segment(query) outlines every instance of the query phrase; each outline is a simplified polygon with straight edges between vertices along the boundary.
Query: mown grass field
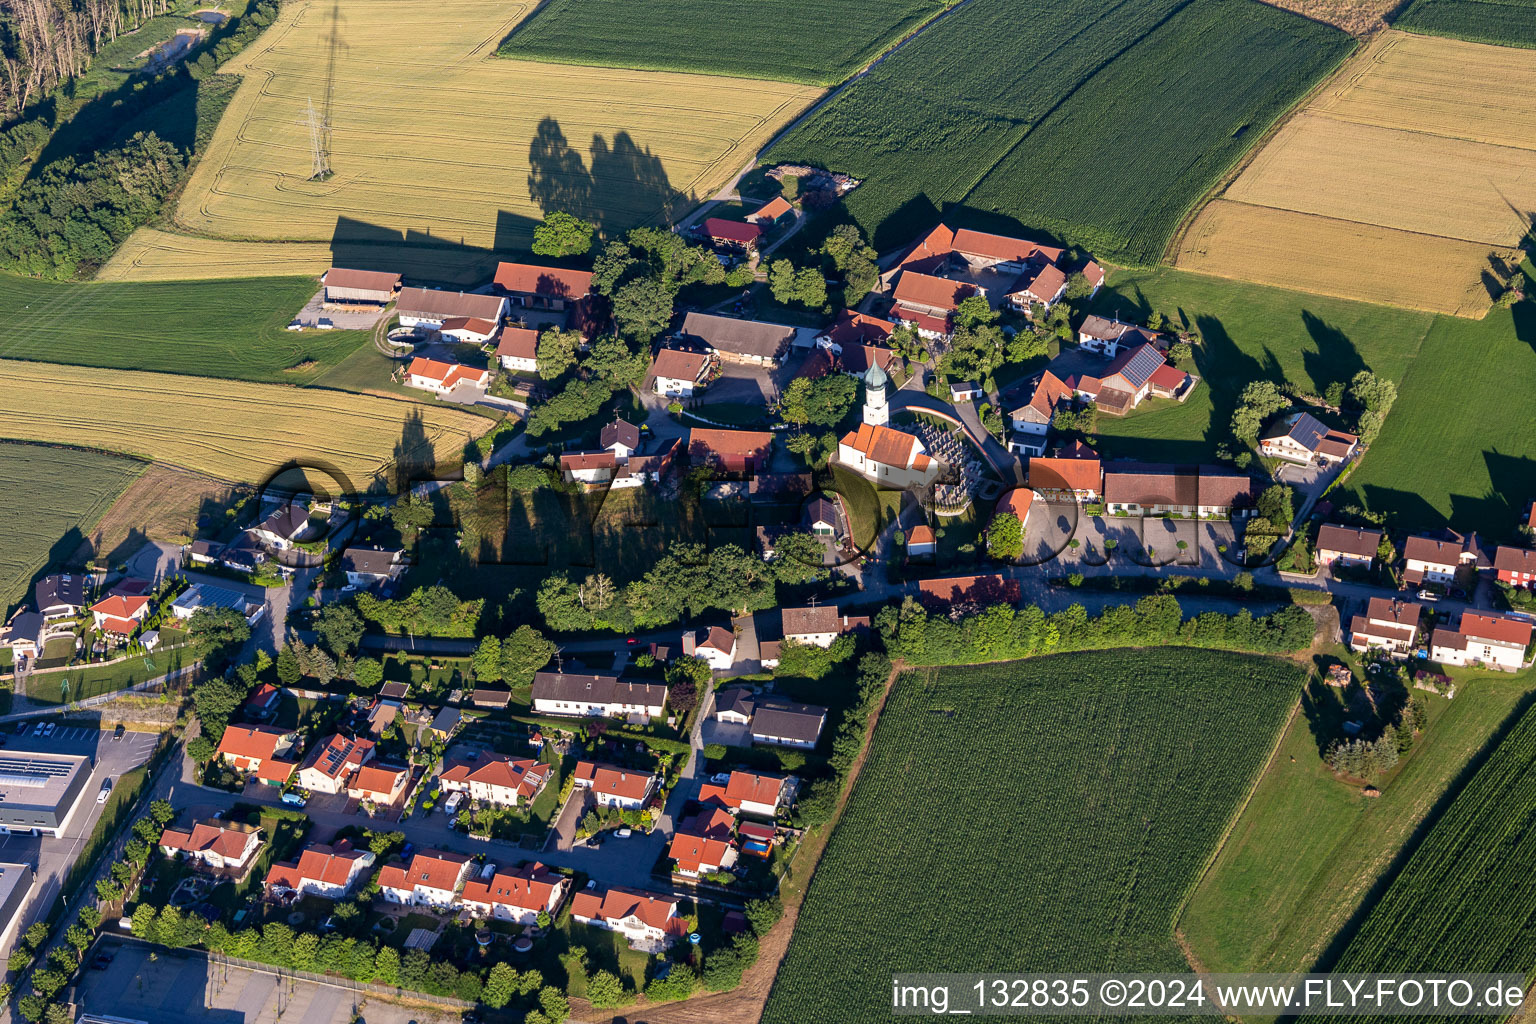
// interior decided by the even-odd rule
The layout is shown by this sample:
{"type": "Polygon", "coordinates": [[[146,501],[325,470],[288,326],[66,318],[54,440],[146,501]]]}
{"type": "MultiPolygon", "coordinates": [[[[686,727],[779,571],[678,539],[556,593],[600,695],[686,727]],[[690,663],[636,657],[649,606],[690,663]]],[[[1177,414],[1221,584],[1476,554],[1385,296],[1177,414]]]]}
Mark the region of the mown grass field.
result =
{"type": "Polygon", "coordinates": [[[1514,0],[1415,0],[1393,20],[1394,27],[1413,32],[1507,46],[1536,47],[1536,4],[1514,0]]]}
{"type": "Polygon", "coordinates": [[[1536,709],[1527,709],[1424,837],[1328,969],[1350,972],[1416,972],[1442,970],[1453,963],[1458,971],[1511,972],[1529,978],[1536,953],[1536,844],[1530,842],[1529,825],[1536,812],[1536,709]]]}
{"type": "Polygon", "coordinates": [[[292,274],[307,256],[286,246],[273,250],[230,248],[229,241],[315,243],[307,270],[318,272],[330,261],[385,267],[448,265],[438,280],[464,274],[466,263],[487,260],[491,250],[525,249],[545,209],[562,209],[599,220],[609,230],[667,219],[722,183],[782,124],[807,104],[816,89],[789,83],[532,63],[495,58],[492,51],[535,4],[461,0],[433,4],[419,0],[302,0],[284,6],[279,20],[219,72],[244,78],[183,194],[173,219],[177,228],[215,240],[204,250],[191,239],[145,234],[108,270],[112,276],[131,275],[135,265],[153,277],[193,265],[205,250],[220,275],[292,274]],[[311,101],[328,108],[333,177],[313,182],[307,111],[311,101]],[[326,99],[327,69],[334,60],[334,92],[326,99]]]}
{"type": "Polygon", "coordinates": [[[833,1019],[851,1023],[890,1020],[889,975],[901,971],[1015,970],[1186,971],[1171,931],[1174,914],[1258,773],[1299,690],[1301,670],[1289,662],[1215,652],[1151,649],[1100,652],[983,666],[905,673],[895,684],[876,728],[869,756],[809,887],[796,930],[762,1019],[767,1024],[833,1019]]]}
{"type": "Polygon", "coordinates": [[[166,374],[0,361],[0,379],[8,398],[0,414],[0,436],[53,443],[86,445],[166,462],[232,481],[258,483],[292,460],[329,469],[347,478],[341,486],[366,490],[378,475],[391,476],[400,469],[458,466],[466,443],[490,427],[492,421],[448,407],[339,392],[166,374]]]}
{"type": "Polygon", "coordinates": [[[64,671],[31,676],[27,681],[25,695],[31,700],[41,704],[58,704],[76,701],[119,691],[175,671],[192,659],[190,652],[184,649],[157,652],[109,664],[82,666],[64,671]]]}
{"type": "Polygon", "coordinates": [[[892,43],[943,10],[951,0],[860,0],[832,5],[805,4],[802,0],[675,0],[665,4],[637,5],[619,0],[551,0],[517,28],[499,49],[499,55],[527,60],[726,75],[831,86],[870,62],[892,43]]]}
{"type": "Polygon", "coordinates": [[[1139,265],[1156,263],[1183,216],[1273,122],[1354,49],[1354,42],[1340,30],[1250,0],[1194,0],[1084,83],[982,178],[964,201],[1085,246],[1098,257],[1139,265]]]}
{"type": "Polygon", "coordinates": [[[0,547],[0,604],[10,608],[25,596],[33,578],[51,563],[61,562],[73,555],[83,537],[119,496],[146,468],[143,463],[100,453],[74,449],[0,442],[0,524],[6,543],[0,547]]]}
{"type": "Polygon", "coordinates": [[[314,277],[166,284],[58,283],[0,273],[0,316],[7,328],[0,342],[0,358],[28,360],[299,384],[307,382],[367,342],[367,331],[289,332],[284,327],[320,287],[314,277]]]}
{"type": "Polygon", "coordinates": [[[1299,713],[1225,845],[1180,916],[1179,926],[1204,966],[1214,972],[1298,972],[1310,969],[1336,933],[1365,900],[1372,886],[1388,871],[1400,847],[1452,788],[1469,761],[1482,750],[1536,684],[1530,672],[1515,678],[1493,673],[1469,673],[1453,701],[1426,695],[1429,724],[1404,765],[1373,800],[1334,779],[1319,756],[1317,744],[1305,717],[1299,713]]]}
{"type": "Polygon", "coordinates": [[[1286,286],[1315,288],[1329,266],[1404,268],[1400,273],[1339,274],[1327,291],[1367,300],[1480,317],[1508,271],[1512,248],[1528,231],[1536,190],[1536,52],[1391,32],[1381,34],[1273,138],[1221,195],[1225,202],[1205,210],[1181,247],[1179,265],[1286,286]],[[1320,266],[1307,266],[1296,252],[1326,252],[1320,266]]]}

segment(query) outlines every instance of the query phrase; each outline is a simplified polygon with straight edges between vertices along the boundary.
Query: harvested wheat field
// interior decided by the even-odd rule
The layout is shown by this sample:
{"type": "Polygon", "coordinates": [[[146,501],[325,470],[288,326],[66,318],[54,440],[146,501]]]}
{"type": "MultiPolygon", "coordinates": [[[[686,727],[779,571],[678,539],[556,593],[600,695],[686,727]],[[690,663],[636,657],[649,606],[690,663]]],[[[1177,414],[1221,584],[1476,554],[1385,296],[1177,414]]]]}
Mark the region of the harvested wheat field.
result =
{"type": "Polygon", "coordinates": [[[466,443],[489,428],[493,421],[448,407],[341,392],[185,376],[0,360],[0,384],[8,398],[0,413],[0,437],[87,446],[168,463],[229,481],[259,483],[290,462],[326,468],[359,492],[388,477],[396,467],[457,466],[466,443]]]}
{"type": "Polygon", "coordinates": [[[1536,52],[1387,31],[1272,139],[1218,199],[1201,212],[1182,239],[1176,263],[1183,268],[1291,288],[1473,317],[1484,315],[1536,208],[1536,52]]]}
{"type": "MultiPolygon", "coordinates": [[[[528,245],[532,226],[548,208],[568,209],[615,228],[662,221],[727,180],[774,131],[821,92],[817,88],[789,83],[512,61],[493,57],[494,48],[535,4],[504,4],[481,0],[296,0],[257,41],[220,71],[245,77],[178,204],[175,226],[215,239],[327,243],[305,270],[322,270],[331,259],[352,263],[404,246],[479,251],[528,245]],[[313,156],[307,114],[312,104],[329,125],[331,178],[312,182],[313,156]]],[[[154,274],[163,263],[195,270],[195,239],[180,239],[163,259],[145,253],[166,240],[148,234],[116,261],[108,274],[129,277],[135,264],[154,274]]],[[[293,257],[253,251],[248,264],[215,241],[207,246],[219,275],[297,272],[293,257]]]]}
{"type": "Polygon", "coordinates": [[[100,558],[114,564],[122,562],[142,545],[145,538],[182,543],[196,535],[199,514],[221,510],[233,500],[238,490],[230,483],[162,464],[152,464],[123,491],[101,517],[72,557],[71,562],[81,564],[93,558],[100,558]]]}

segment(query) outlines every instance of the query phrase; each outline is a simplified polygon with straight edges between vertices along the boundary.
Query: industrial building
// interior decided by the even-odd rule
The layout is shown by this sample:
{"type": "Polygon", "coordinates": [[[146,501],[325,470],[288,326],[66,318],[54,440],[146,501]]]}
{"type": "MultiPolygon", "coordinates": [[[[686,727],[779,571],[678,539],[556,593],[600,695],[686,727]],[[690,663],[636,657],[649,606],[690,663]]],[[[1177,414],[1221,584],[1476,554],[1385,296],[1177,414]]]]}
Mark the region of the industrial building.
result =
{"type": "Polygon", "coordinates": [[[22,752],[0,754],[0,834],[28,834],[60,837],[77,807],[90,777],[93,763],[89,756],[22,752]]]}

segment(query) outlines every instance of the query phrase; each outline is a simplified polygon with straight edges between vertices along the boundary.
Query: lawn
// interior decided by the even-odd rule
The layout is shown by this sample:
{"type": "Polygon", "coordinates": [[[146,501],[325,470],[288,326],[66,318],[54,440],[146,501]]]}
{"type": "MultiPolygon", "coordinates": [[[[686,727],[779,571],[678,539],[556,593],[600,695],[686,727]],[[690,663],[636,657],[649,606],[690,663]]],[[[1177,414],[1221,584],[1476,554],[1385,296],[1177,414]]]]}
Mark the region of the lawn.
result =
{"type": "Polygon", "coordinates": [[[0,519],[6,540],[0,559],[0,602],[9,608],[26,595],[35,577],[70,558],[112,503],[145,469],[144,463],[95,452],[73,449],[0,442],[0,519]]]}
{"type": "Polygon", "coordinates": [[[1264,763],[1302,679],[1298,667],[1285,661],[1232,654],[1160,648],[1087,653],[973,667],[907,672],[897,680],[876,727],[867,761],[810,884],[795,933],[764,1012],[764,1024],[833,1019],[850,1023],[890,1020],[888,977],[894,972],[1066,970],[1182,973],[1188,969],[1172,934],[1171,920],[1264,763]]]}
{"type": "Polygon", "coordinates": [[[64,671],[28,677],[25,696],[37,703],[66,703],[117,691],[178,669],[193,657],[186,649],[151,653],[111,664],[80,666],[64,671]]]}
{"type": "Polygon", "coordinates": [[[320,287],[314,277],[291,277],[187,283],[58,283],[0,273],[0,316],[8,328],[0,349],[2,358],[296,384],[307,383],[366,343],[367,331],[288,331],[284,327],[320,287]]]}
{"type": "Polygon", "coordinates": [[[1453,792],[1459,777],[1536,684],[1533,672],[1514,678],[1494,673],[1467,673],[1453,701],[1424,694],[1431,721],[1405,762],[1383,786],[1380,798],[1364,798],[1358,789],[1336,781],[1323,763],[1306,715],[1296,714],[1281,745],[1228,840],[1180,916],[1178,925],[1205,967],[1214,972],[1296,972],[1311,970],[1330,940],[1367,898],[1377,880],[1389,875],[1396,852],[1423,822],[1435,818],[1447,793],[1453,792]]]}
{"type": "Polygon", "coordinates": [[[1109,456],[1180,462],[1211,461],[1216,445],[1230,440],[1230,422],[1238,393],[1251,379],[1266,378],[1320,395],[1332,381],[1347,381],[1362,368],[1402,381],[1434,319],[1433,315],[1243,283],[1166,268],[1144,270],[1116,270],[1091,307],[1095,313],[1141,322],[1154,309],[1176,325],[1192,328],[1201,338],[1193,359],[1202,383],[1182,405],[1154,398],[1123,419],[1099,416],[1100,449],[1109,456]]]}
{"type": "Polygon", "coordinates": [[[898,516],[903,490],[881,490],[864,478],[839,465],[832,465],[833,482],[832,491],[841,497],[850,520],[853,546],[861,550],[869,548],[885,527],[898,516]]]}
{"type": "Polygon", "coordinates": [[[857,0],[832,5],[793,0],[675,0],[666,4],[637,6],[622,0],[551,0],[515,29],[498,51],[501,56],[562,63],[726,75],[824,85],[834,84],[870,62],[891,44],[943,10],[949,0],[857,0]]]}
{"type": "Polygon", "coordinates": [[[1436,318],[1400,385],[1399,395],[1380,437],[1348,481],[1348,490],[1369,508],[1386,513],[1394,527],[1415,532],[1449,525],[1460,531],[1477,531],[1490,541],[1511,539],[1536,491],[1536,422],[1524,412],[1523,399],[1536,391],[1536,303],[1527,301],[1511,309],[1493,309],[1482,322],[1447,316],[1436,318]]]}

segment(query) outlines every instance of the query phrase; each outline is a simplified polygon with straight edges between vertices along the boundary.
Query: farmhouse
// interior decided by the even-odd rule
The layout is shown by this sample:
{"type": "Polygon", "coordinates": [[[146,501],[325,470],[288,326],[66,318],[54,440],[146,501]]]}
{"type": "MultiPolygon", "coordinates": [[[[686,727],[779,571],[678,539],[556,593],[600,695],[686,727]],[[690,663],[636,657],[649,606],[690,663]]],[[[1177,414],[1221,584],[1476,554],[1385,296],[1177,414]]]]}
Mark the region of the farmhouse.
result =
{"type": "Polygon", "coordinates": [[[169,605],[173,614],[179,620],[188,620],[199,608],[229,608],[240,612],[252,626],[262,618],[265,612],[264,603],[235,591],[206,584],[193,584],[169,605]]]}
{"type": "Polygon", "coordinates": [[[1456,629],[1434,629],[1431,641],[1431,658],[1441,664],[1457,666],[1478,665],[1509,671],[1519,670],[1524,664],[1526,651],[1531,646],[1533,625],[1526,621],[1465,611],[1456,629]]]}
{"type": "Polygon", "coordinates": [[[979,293],[974,285],[911,270],[903,270],[892,293],[894,304],[890,313],[895,319],[913,326],[923,336],[933,338],[945,337],[950,333],[952,315],[963,299],[979,293]]]}
{"type": "MultiPolygon", "coordinates": [[[[1077,333],[1078,343],[1081,348],[1098,353],[1106,357],[1114,357],[1123,348],[1137,348],[1144,344],[1160,345],[1161,337],[1149,329],[1096,315],[1088,315],[1080,326],[1077,333]]],[[[1099,277],[1102,283],[1102,269],[1099,277]]]]}
{"type": "Polygon", "coordinates": [[[682,655],[702,658],[714,671],[726,671],[734,664],[737,650],[737,639],[732,631],[719,626],[713,626],[706,629],[684,631],[681,640],[682,655]]]}
{"type": "Polygon", "coordinates": [[[72,618],[79,615],[85,604],[85,581],[83,576],[69,574],[56,574],[43,577],[34,587],[34,599],[39,613],[47,620],[63,618],[72,618]]]}
{"type": "Polygon", "coordinates": [[[458,903],[477,918],[487,918],[525,925],[536,924],[541,912],[553,919],[571,887],[571,879],[550,871],[543,863],[536,862],[508,871],[497,871],[487,880],[474,879],[465,883],[458,903]]]}
{"type": "Polygon", "coordinates": [[[747,320],[691,311],[686,316],[678,336],[690,347],[696,348],[702,346],[725,361],[752,365],[777,366],[788,352],[797,335],[797,328],[771,323],[747,320]]]}
{"type": "Polygon", "coordinates": [[[1255,513],[1259,485],[1253,477],[1208,466],[1180,466],[1126,461],[1109,463],[1103,471],[1103,496],[1107,512],[1112,515],[1153,516],[1170,515],[1202,519],[1244,517],[1255,513]]]}
{"type": "Polygon", "coordinates": [[[1416,535],[1408,537],[1404,546],[1405,568],[1404,581],[1411,586],[1433,583],[1449,586],[1457,583],[1458,574],[1462,575],[1461,585],[1468,584],[1476,572],[1491,565],[1479,545],[1475,532],[1465,537],[1452,531],[1446,531],[1443,536],[1416,535]]]}
{"type": "Polygon", "coordinates": [[[1009,448],[1033,457],[1044,453],[1053,417],[1059,406],[1073,404],[1074,393],[1071,387],[1047,370],[1042,373],[1027,402],[1010,411],[1009,416],[1014,433],[1009,440],[1009,448]]]}
{"type": "Polygon", "coordinates": [[[1366,613],[1351,618],[1349,647],[1356,652],[1379,650],[1396,659],[1403,659],[1411,656],[1417,640],[1419,624],[1423,609],[1419,604],[1378,597],[1369,599],[1366,613]]]}
{"type": "Polygon", "coordinates": [[[575,786],[588,790],[599,805],[635,810],[642,809],[660,783],[652,773],[586,761],[579,761],[575,767],[572,778],[575,786]]]}
{"type": "Polygon", "coordinates": [[[348,788],[359,768],[374,757],[375,745],[371,740],[346,737],[335,733],[323,743],[316,745],[308,754],[298,772],[298,781],[301,786],[312,791],[334,795],[348,788]]]}
{"type": "Polygon", "coordinates": [[[1370,567],[1375,560],[1383,535],[1379,530],[1325,524],[1320,528],[1316,544],[1318,561],[1324,565],[1335,565],[1370,567]]]}
{"type": "Polygon", "coordinates": [[[704,465],[725,473],[754,473],[767,467],[771,458],[774,436],[771,432],[718,429],[691,428],[688,437],[688,452],[690,460],[694,465],[704,465]]]}
{"type": "Polygon", "coordinates": [[[394,300],[401,287],[402,277],[397,273],[357,270],[331,267],[321,277],[323,288],[323,306],[345,309],[368,309],[381,308],[394,300]]]}
{"type": "Polygon", "coordinates": [[[404,382],[407,386],[445,395],[462,383],[472,387],[485,388],[489,383],[489,370],[460,363],[443,361],[425,357],[414,357],[407,368],[404,382]]]}
{"type": "Polygon", "coordinates": [[[242,878],[254,863],[262,845],[260,829],[244,823],[213,819],[197,822],[188,830],[172,827],[164,829],[159,841],[160,848],[166,856],[184,858],[197,869],[224,876],[242,878]]]}
{"type": "Polygon", "coordinates": [[[390,903],[448,909],[454,904],[460,887],[474,866],[473,858],[465,854],[441,850],[424,850],[415,854],[407,865],[387,865],[380,869],[377,878],[381,895],[390,903]]]}
{"type": "Polygon", "coordinates": [[[507,807],[516,807],[532,800],[544,789],[552,773],[552,766],[529,759],[516,759],[500,754],[477,754],[468,759],[451,761],[438,776],[441,787],[450,792],[467,792],[472,800],[507,807]]]}
{"type": "Polygon", "coordinates": [[[512,306],[525,308],[560,311],[572,308],[590,293],[591,272],[526,264],[502,262],[498,264],[493,280],[494,289],[508,297],[512,306]]]}
{"type": "Polygon", "coordinates": [[[776,196],[760,207],[749,216],[749,220],[766,231],[772,228],[782,219],[787,216],[792,216],[794,211],[793,206],[782,196],[776,196]]]}
{"type": "Polygon", "coordinates": [[[292,731],[272,726],[231,724],[226,727],[217,748],[220,759],[240,772],[253,773],[258,772],[266,762],[278,759],[291,751],[297,735],[292,731]]]}
{"type": "Polygon", "coordinates": [[[918,241],[902,256],[897,266],[915,268],[934,273],[944,270],[989,269],[1022,270],[1026,264],[1059,263],[1064,253],[1064,249],[1043,245],[1029,240],[966,229],[952,230],[941,223],[926,236],[918,241]]]}
{"type": "Polygon", "coordinates": [[[1087,375],[1070,377],[1066,382],[1078,394],[1095,402],[1100,410],[1111,415],[1123,415],[1135,408],[1150,395],[1175,399],[1182,402],[1192,390],[1197,379],[1165,363],[1163,354],[1152,344],[1143,344],[1120,354],[1110,363],[1102,377],[1087,375]]]}
{"type": "Polygon", "coordinates": [[[632,949],[658,953],[689,932],[689,925],[678,914],[678,900],[647,893],[613,887],[600,892],[584,891],[576,893],[571,902],[571,915],[576,921],[624,935],[632,949]]]}
{"type": "Polygon", "coordinates": [[[1282,419],[1271,432],[1260,440],[1260,453],[1267,457],[1279,458],[1301,464],[1307,464],[1315,461],[1320,465],[1332,465],[1345,461],[1357,451],[1359,440],[1357,435],[1327,427],[1307,412],[1296,412],[1282,419]]]}
{"type": "Polygon", "coordinates": [[[926,453],[923,443],[916,436],[877,424],[865,423],[840,438],[837,462],[873,482],[897,489],[926,486],[934,481],[943,470],[943,464],[926,453]]]}
{"type": "Polygon", "coordinates": [[[390,549],[371,547],[349,547],[344,550],[340,559],[340,566],[350,586],[364,588],[376,586],[394,581],[404,572],[405,564],[403,549],[390,549]]]}
{"type": "Polygon", "coordinates": [[[662,396],[682,398],[691,397],[695,389],[703,384],[711,369],[711,355],[662,347],[658,352],[650,368],[655,393],[662,396]]]}
{"type": "MultiPolygon", "coordinates": [[[[829,344],[835,353],[848,346],[880,346],[887,342],[897,325],[891,321],[845,308],[836,318],[833,324],[817,336],[816,341],[829,344]]],[[[847,372],[858,372],[850,368],[847,372]]]]}
{"type": "Polygon", "coordinates": [[[373,868],[377,856],[370,851],[355,850],[349,841],[343,839],[332,845],[312,843],[305,846],[296,862],[274,863],[263,882],[269,896],[315,896],[332,900],[344,899],[373,868]]]}
{"type": "Polygon", "coordinates": [[[502,328],[497,343],[496,356],[501,367],[512,372],[532,374],[537,372],[537,353],[538,331],[526,328],[508,326],[502,328]]]}
{"type": "Polygon", "coordinates": [[[664,685],[625,682],[614,676],[538,672],[534,678],[532,694],[533,713],[569,716],[632,717],[644,722],[663,713],[667,691],[664,685]]]}
{"type": "Polygon", "coordinates": [[[148,617],[151,601],[147,596],[132,596],[112,595],[90,606],[94,627],[101,632],[118,637],[131,637],[148,617]]]}
{"type": "Polygon", "coordinates": [[[440,336],[460,343],[482,345],[488,342],[498,334],[499,326],[498,322],[474,317],[452,317],[445,320],[439,330],[440,336]]]}
{"type": "Polygon", "coordinates": [[[1498,581],[1513,586],[1529,589],[1536,585],[1536,551],[1528,549],[1505,546],[1498,546],[1495,551],[1493,566],[1498,581]]]}
{"type": "Polygon", "coordinates": [[[1019,581],[996,574],[979,575],[918,581],[918,601],[931,611],[948,612],[957,606],[978,608],[996,604],[1018,604],[1020,592],[1019,581]]]}
{"type": "Polygon", "coordinates": [[[681,441],[677,437],[658,442],[659,450],[645,455],[631,455],[615,476],[613,487],[622,488],[639,486],[645,483],[657,483],[674,465],[677,453],[681,450],[681,441]]]}
{"type": "Polygon", "coordinates": [[[1004,297],[1010,307],[1020,312],[1032,314],[1034,307],[1039,306],[1047,310],[1066,293],[1068,281],[1067,275],[1055,265],[1047,263],[1026,268],[1004,297]]]}
{"type": "Polygon", "coordinates": [[[447,320],[460,317],[477,319],[500,323],[507,313],[507,298],[491,295],[408,287],[400,290],[396,304],[400,324],[405,327],[422,326],[439,330],[447,320]]]}
{"type": "Polygon", "coordinates": [[[763,227],[755,223],[746,223],[717,218],[707,218],[702,225],[703,235],[718,247],[745,252],[754,251],[764,232],[763,227]]]}
{"type": "Polygon", "coordinates": [[[1049,501],[1076,501],[1095,502],[1099,500],[1102,490],[1102,465],[1097,453],[1090,447],[1078,441],[1068,448],[1057,452],[1048,457],[1036,457],[1031,459],[1028,466],[1028,481],[1030,488],[1049,501]]]}
{"type": "Polygon", "coordinates": [[[739,813],[773,819],[781,807],[787,807],[791,800],[792,786],[789,778],[743,771],[732,771],[725,786],[706,783],[701,787],[699,801],[706,804],[713,800],[723,806],[739,813]]]}

